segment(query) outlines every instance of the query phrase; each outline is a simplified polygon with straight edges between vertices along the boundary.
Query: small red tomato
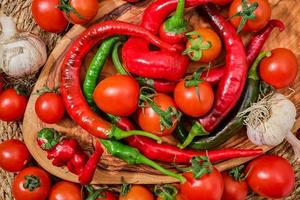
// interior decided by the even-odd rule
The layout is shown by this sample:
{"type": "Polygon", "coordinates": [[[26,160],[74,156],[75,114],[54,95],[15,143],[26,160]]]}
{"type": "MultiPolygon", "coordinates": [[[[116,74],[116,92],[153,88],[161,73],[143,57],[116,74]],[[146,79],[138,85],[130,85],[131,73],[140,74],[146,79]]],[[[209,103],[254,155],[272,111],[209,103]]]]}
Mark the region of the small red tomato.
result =
{"type": "Polygon", "coordinates": [[[125,75],[116,75],[103,79],[97,86],[93,94],[93,98],[97,106],[103,111],[110,114],[118,116],[128,116],[134,113],[138,107],[139,97],[139,86],[137,81],[133,77],[125,75]]]}
{"type": "Polygon", "coordinates": [[[36,23],[43,29],[49,32],[58,33],[63,31],[67,28],[68,24],[68,22],[65,18],[63,12],[57,7],[61,4],[59,0],[33,0],[32,3],[32,11],[33,17],[36,23]]]}
{"type": "Polygon", "coordinates": [[[12,193],[16,200],[44,200],[47,198],[51,185],[50,175],[47,172],[40,168],[34,167],[28,167],[20,172],[15,178],[12,185],[12,193]]]}
{"type": "Polygon", "coordinates": [[[48,200],[81,200],[83,199],[81,195],[81,187],[77,184],[65,181],[61,181],[61,182],[56,183],[51,189],[50,193],[48,197],[48,200]]]}
{"type": "Polygon", "coordinates": [[[155,111],[152,106],[149,105],[149,103],[145,103],[143,107],[139,108],[138,115],[138,123],[142,130],[155,134],[159,136],[169,135],[173,132],[177,125],[178,119],[178,115],[180,114],[176,108],[176,107],[175,103],[171,97],[162,93],[158,93],[153,97],[152,101],[157,107],[160,111],[165,112],[169,109],[170,112],[174,113],[174,115],[168,115],[171,116],[171,119],[166,119],[170,121],[171,121],[170,127],[165,126],[162,121],[167,121],[163,120],[162,116],[155,111]]]}
{"type": "Polygon", "coordinates": [[[274,199],[287,197],[293,190],[295,185],[295,174],[293,169],[289,162],[285,159],[281,157],[277,156],[269,155],[264,155],[250,162],[245,171],[245,174],[249,173],[246,180],[248,184],[253,191],[261,196],[274,199]]]}
{"type": "Polygon", "coordinates": [[[41,120],[46,123],[52,124],[57,123],[63,118],[65,112],[65,108],[64,103],[62,98],[59,94],[53,93],[45,93],[40,96],[37,99],[35,103],[35,111],[40,120],[41,120]]]}
{"type": "Polygon", "coordinates": [[[15,89],[7,89],[0,94],[0,120],[7,121],[15,121],[20,119],[23,118],[25,111],[27,103],[27,97],[17,93],[15,89]]]}
{"type": "Polygon", "coordinates": [[[204,115],[208,113],[211,109],[213,105],[214,101],[214,92],[210,84],[206,82],[202,82],[198,84],[198,89],[195,88],[197,87],[185,87],[185,80],[181,80],[176,86],[174,92],[174,97],[176,104],[182,112],[189,116],[195,117],[199,117],[204,115]]]}
{"type": "Polygon", "coordinates": [[[245,180],[240,180],[242,181],[236,180],[226,172],[224,172],[223,174],[222,172],[224,183],[224,192],[223,190],[222,200],[242,200],[246,199],[248,191],[248,186],[245,180]]]}
{"type": "Polygon", "coordinates": [[[283,48],[278,48],[271,51],[272,55],[263,59],[260,64],[259,73],[262,80],[269,84],[277,89],[279,89],[287,87],[294,81],[297,75],[298,69],[298,63],[297,58],[293,52],[291,50],[283,48]]]}
{"type": "Polygon", "coordinates": [[[21,170],[27,165],[31,158],[31,156],[27,148],[24,143],[20,141],[15,139],[10,139],[12,140],[7,140],[0,144],[0,167],[7,171],[12,172],[17,172],[21,170]]]}
{"type": "Polygon", "coordinates": [[[133,185],[125,196],[120,195],[119,198],[119,200],[154,200],[154,197],[152,193],[145,187],[141,185],[133,185]]]}
{"type": "Polygon", "coordinates": [[[99,6],[97,0],[69,0],[67,6],[69,6],[70,9],[71,7],[71,11],[67,9],[68,10],[65,10],[63,9],[65,13],[65,16],[71,23],[76,24],[84,24],[92,20],[97,14],[99,6]]]}

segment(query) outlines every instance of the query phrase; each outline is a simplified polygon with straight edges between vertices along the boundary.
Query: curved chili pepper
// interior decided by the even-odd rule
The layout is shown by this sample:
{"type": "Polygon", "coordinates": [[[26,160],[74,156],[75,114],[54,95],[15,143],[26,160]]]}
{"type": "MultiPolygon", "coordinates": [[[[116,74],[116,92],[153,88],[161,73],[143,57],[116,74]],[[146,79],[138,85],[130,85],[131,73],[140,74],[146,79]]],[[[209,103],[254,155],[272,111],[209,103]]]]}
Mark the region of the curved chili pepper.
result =
{"type": "Polygon", "coordinates": [[[194,137],[199,136],[206,135],[213,131],[217,126],[227,115],[234,107],[238,101],[243,91],[246,81],[247,77],[248,67],[246,57],[245,48],[241,39],[232,24],[216,11],[216,7],[212,4],[208,4],[203,6],[204,10],[207,14],[210,20],[211,24],[221,36],[224,42],[226,50],[226,63],[225,72],[221,79],[220,83],[217,90],[214,106],[209,114],[197,120],[192,127],[187,138],[184,143],[179,145],[180,148],[185,148],[193,141],[194,137]]]}
{"type": "Polygon", "coordinates": [[[141,135],[146,135],[158,141],[162,141],[160,138],[151,134],[140,131],[124,131],[112,125],[94,113],[85,100],[81,91],[80,76],[79,78],[82,60],[87,53],[98,41],[117,34],[123,34],[132,36],[141,37],[145,40],[150,42],[159,47],[172,52],[177,52],[176,48],[162,41],[145,29],[136,25],[118,21],[107,21],[92,26],[82,33],[74,42],[67,52],[62,66],[61,85],[61,94],[66,105],[66,109],[73,120],[84,129],[94,136],[106,139],[109,138],[121,139],[129,136],[138,134],[141,135]]]}
{"type": "MultiPolygon", "coordinates": [[[[266,41],[269,37],[272,30],[276,27],[282,32],[285,28],[285,26],[283,22],[279,20],[274,19],[269,21],[265,28],[255,34],[251,39],[246,50],[248,67],[249,66],[250,66],[258,55],[266,41]]],[[[221,66],[202,73],[201,78],[213,85],[216,85],[220,80],[223,75],[225,70],[225,66],[221,66]]]]}
{"type": "Polygon", "coordinates": [[[175,146],[167,144],[158,144],[154,141],[150,139],[140,136],[134,136],[132,137],[126,138],[126,142],[131,146],[136,148],[144,155],[148,158],[153,160],[171,163],[173,162],[179,164],[189,164],[192,157],[197,156],[203,156],[208,155],[209,159],[213,162],[217,162],[233,158],[243,157],[256,156],[263,154],[263,151],[260,149],[249,150],[229,149],[224,149],[208,151],[184,150],[180,149],[175,146]]]}

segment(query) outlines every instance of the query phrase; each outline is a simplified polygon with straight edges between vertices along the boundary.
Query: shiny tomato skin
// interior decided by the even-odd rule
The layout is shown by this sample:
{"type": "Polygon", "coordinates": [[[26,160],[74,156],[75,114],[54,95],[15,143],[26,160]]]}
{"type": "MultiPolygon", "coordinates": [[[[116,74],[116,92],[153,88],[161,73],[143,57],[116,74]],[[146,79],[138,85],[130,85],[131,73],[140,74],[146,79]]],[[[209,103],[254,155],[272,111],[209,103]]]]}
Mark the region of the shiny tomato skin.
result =
{"type": "Polygon", "coordinates": [[[35,103],[35,111],[40,120],[41,120],[46,123],[51,124],[58,123],[63,117],[65,112],[65,108],[64,103],[62,98],[59,94],[53,93],[45,93],[40,96],[37,99],[35,103]]]}
{"type": "MultiPolygon", "coordinates": [[[[254,13],[256,17],[254,20],[248,20],[242,30],[249,32],[256,32],[266,26],[271,17],[271,9],[270,5],[267,0],[247,0],[248,4],[249,5],[257,1],[258,5],[258,6],[254,13]]],[[[242,11],[242,0],[234,0],[231,4],[229,10],[229,17],[230,17],[239,12],[242,11]]],[[[241,16],[236,16],[238,17],[234,17],[230,20],[233,25],[237,28],[239,25],[241,21],[241,16]]]]}
{"type": "Polygon", "coordinates": [[[49,195],[48,200],[83,200],[83,198],[81,195],[81,187],[77,184],[65,181],[61,181],[57,183],[52,187],[52,188],[49,195]]]}
{"type": "Polygon", "coordinates": [[[187,115],[193,117],[199,117],[204,115],[208,113],[211,109],[213,105],[214,101],[214,92],[211,85],[207,82],[203,82],[198,84],[199,91],[199,95],[198,95],[195,87],[188,87],[190,88],[185,87],[185,81],[183,80],[176,85],[174,92],[174,99],[176,103],[176,104],[181,111],[187,115]]]}
{"type": "Polygon", "coordinates": [[[222,197],[222,200],[242,200],[246,199],[248,191],[248,186],[245,180],[239,181],[234,180],[234,178],[229,175],[227,174],[229,173],[222,173],[223,178],[224,182],[224,189],[222,197]]]}
{"type": "Polygon", "coordinates": [[[32,3],[32,11],[33,17],[36,23],[44,30],[49,32],[58,33],[63,31],[67,28],[68,24],[68,22],[64,16],[63,12],[62,11],[58,9],[60,2],[59,0],[33,0],[32,3]]]}
{"type": "Polygon", "coordinates": [[[14,121],[22,119],[24,115],[27,103],[27,97],[17,93],[16,90],[12,89],[7,89],[0,94],[0,120],[6,121],[11,122],[9,121],[14,121]]]}
{"type": "MultiPolygon", "coordinates": [[[[171,134],[175,129],[177,125],[177,122],[175,118],[173,120],[173,126],[170,128],[165,128],[162,132],[160,124],[160,116],[147,104],[146,103],[144,108],[139,108],[138,113],[138,123],[142,130],[152,133],[159,136],[165,136],[171,134]]],[[[169,107],[177,108],[176,107],[174,100],[169,96],[165,94],[161,93],[158,93],[154,96],[153,101],[154,103],[159,106],[159,107],[162,111],[166,111],[169,107]]]]}
{"type": "Polygon", "coordinates": [[[70,6],[74,8],[79,14],[82,18],[79,17],[76,13],[72,12],[68,13],[70,14],[68,15],[65,14],[66,18],[68,18],[71,23],[76,24],[84,24],[88,22],[94,18],[97,14],[99,6],[97,0],[70,0],[69,2],[70,6]]]}
{"type": "Polygon", "coordinates": [[[271,51],[272,55],[263,59],[260,64],[259,71],[260,76],[262,80],[274,87],[274,88],[279,89],[287,87],[294,81],[297,75],[298,69],[298,63],[297,58],[293,52],[291,50],[283,48],[278,48],[271,51]]]}
{"type": "Polygon", "coordinates": [[[128,116],[132,114],[137,110],[139,99],[139,86],[137,81],[133,77],[125,75],[115,75],[107,78],[101,81],[97,86],[93,94],[93,98],[97,106],[102,110],[107,113],[118,116],[128,116]]]}
{"type": "Polygon", "coordinates": [[[12,140],[7,140],[1,143],[0,146],[0,167],[5,170],[11,172],[17,172],[21,170],[27,165],[31,158],[31,156],[26,146],[23,142],[20,141],[15,139],[10,139],[12,140]]]}
{"type": "Polygon", "coordinates": [[[16,200],[30,200],[44,200],[47,198],[51,185],[50,175],[47,172],[40,168],[36,167],[28,167],[20,172],[15,178],[12,185],[12,193],[16,200]],[[26,183],[25,177],[27,176],[34,176],[38,178],[40,183],[40,186],[39,186],[32,191],[31,192],[28,188],[24,188],[24,183],[26,183]]]}
{"type": "Polygon", "coordinates": [[[143,186],[139,185],[133,185],[130,189],[128,193],[124,196],[119,195],[119,200],[154,200],[154,196],[153,195],[148,189],[143,186]]]}
{"type": "Polygon", "coordinates": [[[212,172],[212,173],[204,175],[199,179],[195,179],[193,173],[191,172],[187,172],[183,173],[183,176],[188,180],[180,185],[180,190],[184,198],[188,200],[220,200],[222,196],[224,185],[223,179],[221,174],[215,167],[212,172]]]}
{"type": "Polygon", "coordinates": [[[274,199],[287,197],[293,190],[295,186],[295,174],[293,169],[290,163],[285,159],[281,157],[273,155],[264,155],[250,162],[245,171],[246,175],[249,171],[249,174],[246,180],[248,184],[253,191],[261,196],[274,199]]]}

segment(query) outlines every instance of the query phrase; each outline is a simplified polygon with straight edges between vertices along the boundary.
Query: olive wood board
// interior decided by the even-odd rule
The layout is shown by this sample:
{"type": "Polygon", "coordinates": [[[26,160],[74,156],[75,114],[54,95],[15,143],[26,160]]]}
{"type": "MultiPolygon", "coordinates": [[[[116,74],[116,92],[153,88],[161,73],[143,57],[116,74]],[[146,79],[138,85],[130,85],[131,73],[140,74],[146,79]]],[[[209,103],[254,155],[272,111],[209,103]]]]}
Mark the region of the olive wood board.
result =
{"type": "MultiPolygon", "coordinates": [[[[91,150],[96,139],[81,128],[66,115],[60,123],[52,125],[46,124],[40,121],[35,113],[34,105],[37,98],[36,91],[46,85],[51,88],[59,86],[60,82],[60,65],[69,46],[76,38],[81,33],[85,30],[87,26],[74,25],[70,30],[57,44],[55,48],[50,55],[46,64],[43,69],[30,97],[23,123],[23,132],[25,142],[30,152],[39,165],[52,174],[62,179],[78,183],[77,176],[67,171],[66,168],[59,168],[52,165],[50,160],[47,159],[46,153],[40,149],[36,142],[37,132],[44,127],[52,127],[66,136],[76,138],[85,150],[91,150]]],[[[129,166],[124,162],[112,157],[105,152],[102,157],[92,182],[94,184],[121,184],[122,176],[127,183],[146,184],[155,184],[177,182],[177,180],[173,178],[161,175],[154,170],[144,166],[129,166]]],[[[280,19],[284,21],[287,26],[285,32],[280,33],[275,29],[264,48],[270,50],[277,47],[283,47],[292,49],[297,56],[300,64],[300,6],[297,0],[269,0],[273,8],[272,13],[272,18],[280,19]]],[[[110,19],[123,21],[138,24],[145,8],[152,1],[148,0],[133,4],[127,3],[121,0],[102,0],[99,4],[99,11],[96,18],[92,23],[96,23],[110,19]]],[[[225,143],[219,148],[228,147],[243,148],[248,149],[259,148],[248,141],[244,130],[240,133],[225,143]]],[[[290,94],[289,97],[297,106],[297,117],[299,118],[300,105],[300,90],[299,73],[296,80],[291,87],[295,92],[288,89],[279,91],[287,95],[290,94]]],[[[249,158],[243,158],[233,159],[218,163],[216,167],[222,171],[244,163],[254,158],[249,158]]],[[[207,26],[193,9],[188,9],[186,15],[192,27],[207,26]]],[[[110,61],[108,61],[103,71],[103,75],[107,76],[115,73],[110,61]]],[[[84,77],[84,72],[95,52],[95,48],[87,55],[81,75],[84,77]]],[[[300,126],[300,119],[297,118],[294,129],[295,132],[300,126]]],[[[273,147],[262,146],[261,148],[266,152],[273,147]]],[[[243,36],[246,43],[250,36],[243,36]]],[[[163,166],[170,167],[169,165],[164,163],[163,166]]],[[[195,70],[192,65],[190,71],[195,70]]],[[[168,142],[173,139],[167,138],[168,142]]]]}

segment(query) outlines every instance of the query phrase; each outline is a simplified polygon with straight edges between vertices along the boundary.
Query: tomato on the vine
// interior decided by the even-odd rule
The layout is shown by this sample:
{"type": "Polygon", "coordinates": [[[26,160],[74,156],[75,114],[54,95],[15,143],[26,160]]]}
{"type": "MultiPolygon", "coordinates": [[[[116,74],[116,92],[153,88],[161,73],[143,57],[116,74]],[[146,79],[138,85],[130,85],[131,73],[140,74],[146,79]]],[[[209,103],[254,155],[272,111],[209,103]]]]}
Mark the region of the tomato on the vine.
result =
{"type": "Polygon", "coordinates": [[[242,30],[252,32],[256,32],[266,26],[271,17],[271,9],[270,5],[267,0],[246,0],[246,4],[244,6],[243,4],[243,0],[234,0],[231,4],[229,10],[229,15],[231,23],[237,28],[238,28],[238,31],[242,30]],[[236,14],[239,13],[239,15],[236,14]]]}
{"type": "Polygon", "coordinates": [[[204,81],[205,82],[199,82],[197,86],[199,88],[193,87],[195,86],[190,87],[186,87],[185,85],[186,81],[182,79],[176,86],[174,92],[174,99],[176,103],[176,104],[182,112],[189,116],[194,117],[199,117],[204,115],[208,113],[211,109],[213,105],[214,101],[214,92],[211,85],[208,83],[204,81]]]}
{"type": "Polygon", "coordinates": [[[65,108],[64,103],[62,98],[59,94],[53,93],[45,93],[40,96],[37,99],[35,103],[35,111],[37,115],[43,122],[51,124],[56,123],[58,123],[63,117],[65,112],[65,108]]]}
{"type": "Polygon", "coordinates": [[[12,185],[12,193],[16,200],[30,200],[44,200],[47,198],[51,185],[50,175],[47,172],[40,168],[36,167],[28,167],[20,172],[15,178],[12,185]]]}
{"type": "Polygon", "coordinates": [[[118,116],[128,116],[132,114],[137,110],[139,99],[139,85],[137,81],[133,77],[125,75],[115,75],[106,78],[99,83],[96,88],[93,94],[93,98],[97,106],[102,110],[107,113],[118,116]]]}
{"type": "Polygon", "coordinates": [[[49,200],[70,200],[81,200],[83,199],[81,193],[81,187],[77,184],[65,181],[61,181],[61,182],[56,183],[51,189],[48,199],[49,200]]]}
{"type": "Polygon", "coordinates": [[[142,130],[161,136],[168,135],[172,133],[176,127],[181,113],[177,109],[175,103],[172,98],[165,94],[161,93],[156,93],[149,102],[143,102],[138,111],[138,123],[142,130]],[[157,112],[158,109],[160,113],[157,112]]]}
{"type": "Polygon", "coordinates": [[[27,165],[31,158],[31,156],[26,146],[23,142],[20,141],[15,139],[10,139],[12,140],[7,140],[1,143],[0,146],[0,167],[7,171],[12,172],[17,172],[21,170],[27,165]]]}
{"type": "Polygon", "coordinates": [[[58,33],[63,31],[67,28],[68,24],[67,20],[64,16],[63,12],[58,8],[60,4],[60,0],[33,0],[32,3],[32,11],[33,17],[36,23],[43,29],[49,32],[58,33]]]}
{"type": "Polygon", "coordinates": [[[18,92],[14,89],[7,89],[0,94],[0,120],[7,121],[14,121],[18,120],[22,118],[25,112],[26,107],[27,103],[27,97],[23,95],[16,93],[18,92]]]}
{"type": "Polygon", "coordinates": [[[146,187],[139,185],[133,185],[129,190],[123,197],[122,193],[119,197],[119,200],[142,200],[140,199],[147,200],[154,200],[154,196],[153,195],[146,187]]]}
{"type": "Polygon", "coordinates": [[[293,52],[291,50],[283,48],[278,48],[271,51],[271,56],[263,59],[260,64],[259,71],[260,76],[262,80],[274,87],[274,88],[279,89],[287,87],[294,81],[297,75],[298,69],[298,63],[297,58],[293,52]]]}
{"type": "Polygon", "coordinates": [[[250,162],[245,171],[245,174],[249,173],[246,180],[248,184],[254,192],[264,197],[269,198],[282,198],[286,197],[293,191],[295,184],[295,174],[293,169],[290,163],[285,159],[281,157],[272,155],[264,155],[250,162]]]}

